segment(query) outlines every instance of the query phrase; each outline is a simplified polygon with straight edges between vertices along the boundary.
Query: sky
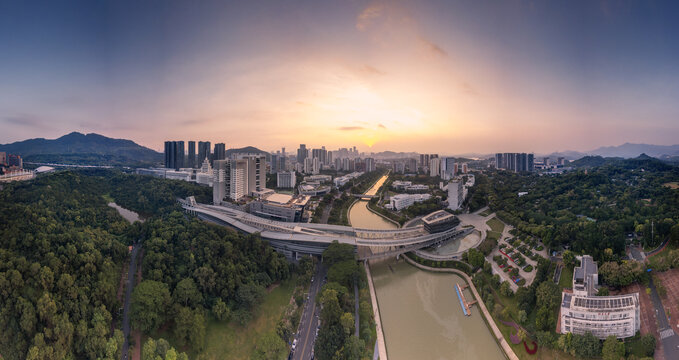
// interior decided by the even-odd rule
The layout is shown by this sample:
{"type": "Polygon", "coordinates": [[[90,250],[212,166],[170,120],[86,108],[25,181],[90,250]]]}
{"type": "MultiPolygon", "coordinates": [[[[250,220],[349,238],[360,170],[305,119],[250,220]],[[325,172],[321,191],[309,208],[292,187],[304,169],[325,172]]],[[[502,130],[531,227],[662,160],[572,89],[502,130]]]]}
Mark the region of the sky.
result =
{"type": "Polygon", "coordinates": [[[267,0],[238,1],[52,1],[0,0],[0,144],[36,137],[53,138],[75,131],[128,139],[160,151],[165,140],[201,140],[226,143],[228,148],[252,145],[265,150],[298,148],[299,143],[331,149],[356,145],[360,151],[409,151],[446,154],[586,150],[628,142],[670,145],[679,142],[679,1],[453,1],[267,0]]]}

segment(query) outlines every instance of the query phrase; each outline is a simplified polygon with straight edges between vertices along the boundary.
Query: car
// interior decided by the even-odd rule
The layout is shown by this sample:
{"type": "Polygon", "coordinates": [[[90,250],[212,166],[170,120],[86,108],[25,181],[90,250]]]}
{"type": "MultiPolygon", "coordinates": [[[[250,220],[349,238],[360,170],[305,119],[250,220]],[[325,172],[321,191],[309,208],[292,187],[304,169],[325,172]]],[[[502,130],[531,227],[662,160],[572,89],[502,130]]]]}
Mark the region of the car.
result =
{"type": "Polygon", "coordinates": [[[294,351],[296,347],[297,341],[297,340],[296,338],[293,342],[292,346],[292,350],[294,351]]]}

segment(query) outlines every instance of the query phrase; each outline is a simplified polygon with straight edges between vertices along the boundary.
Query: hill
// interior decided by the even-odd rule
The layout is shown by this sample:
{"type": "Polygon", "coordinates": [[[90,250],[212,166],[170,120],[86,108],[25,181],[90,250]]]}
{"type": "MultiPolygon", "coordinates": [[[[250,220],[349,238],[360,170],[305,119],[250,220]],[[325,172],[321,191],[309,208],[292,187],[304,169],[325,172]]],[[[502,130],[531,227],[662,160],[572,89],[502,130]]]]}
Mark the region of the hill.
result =
{"type": "Polygon", "coordinates": [[[9,144],[0,145],[0,151],[21,155],[26,162],[38,162],[71,163],[77,164],[98,165],[149,165],[162,162],[163,154],[137,144],[131,140],[111,138],[94,133],[84,134],[77,132],[73,132],[56,139],[48,139],[40,138],[30,139],[9,144]]]}
{"type": "Polygon", "coordinates": [[[642,154],[657,158],[666,155],[670,156],[675,155],[679,155],[679,145],[671,145],[667,146],[663,145],[641,144],[626,143],[618,146],[599,147],[599,148],[588,152],[588,153],[605,157],[613,157],[634,158],[642,154]]]}
{"type": "Polygon", "coordinates": [[[252,146],[249,146],[241,148],[227,149],[226,152],[226,157],[229,158],[232,154],[245,153],[258,154],[269,155],[269,153],[252,146]]]}

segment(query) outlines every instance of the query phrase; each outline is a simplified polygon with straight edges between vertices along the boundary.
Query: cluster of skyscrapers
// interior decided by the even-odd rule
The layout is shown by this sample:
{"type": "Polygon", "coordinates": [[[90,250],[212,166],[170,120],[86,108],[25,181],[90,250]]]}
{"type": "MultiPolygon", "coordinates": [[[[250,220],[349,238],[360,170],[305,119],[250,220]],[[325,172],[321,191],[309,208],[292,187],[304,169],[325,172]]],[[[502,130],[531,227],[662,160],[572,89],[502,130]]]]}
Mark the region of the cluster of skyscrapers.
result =
{"type": "Polygon", "coordinates": [[[519,172],[532,172],[534,169],[534,154],[520,153],[497,153],[495,156],[495,167],[498,169],[502,169],[510,171],[519,172]]]}
{"type": "Polygon", "coordinates": [[[226,158],[226,148],[224,143],[219,143],[215,144],[213,153],[210,141],[198,141],[198,149],[196,149],[196,141],[187,141],[188,149],[185,149],[185,141],[166,141],[164,150],[165,158],[165,168],[175,169],[186,168],[199,168],[206,158],[211,163],[215,160],[222,160],[226,158]]]}
{"type": "Polygon", "coordinates": [[[335,151],[330,151],[326,150],[325,146],[315,149],[308,149],[305,144],[301,144],[297,151],[295,170],[301,173],[310,174],[319,174],[321,169],[333,169],[338,171],[363,172],[375,171],[375,160],[372,158],[360,158],[360,155],[355,146],[352,148],[341,148],[335,151]]]}

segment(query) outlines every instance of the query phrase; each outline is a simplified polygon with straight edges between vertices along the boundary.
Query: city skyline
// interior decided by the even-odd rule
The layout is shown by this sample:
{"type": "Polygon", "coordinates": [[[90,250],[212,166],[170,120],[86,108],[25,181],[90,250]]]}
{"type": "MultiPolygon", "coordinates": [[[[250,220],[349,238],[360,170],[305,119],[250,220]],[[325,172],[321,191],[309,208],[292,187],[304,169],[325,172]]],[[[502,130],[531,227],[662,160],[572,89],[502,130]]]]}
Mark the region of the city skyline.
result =
{"type": "Polygon", "coordinates": [[[252,145],[266,151],[305,143],[315,148],[307,139],[321,139],[327,149],[356,145],[361,152],[398,151],[451,154],[515,151],[541,153],[569,150],[586,151],[602,146],[627,143],[676,144],[679,89],[679,44],[671,37],[678,32],[676,3],[630,4],[619,2],[576,2],[566,5],[523,2],[492,4],[486,2],[458,3],[435,1],[312,2],[240,4],[217,2],[185,3],[172,1],[139,4],[130,2],[4,3],[0,16],[0,78],[0,106],[1,144],[37,137],[55,138],[71,131],[94,132],[117,138],[127,138],[160,152],[165,139],[204,140],[234,148],[252,145]]]}

